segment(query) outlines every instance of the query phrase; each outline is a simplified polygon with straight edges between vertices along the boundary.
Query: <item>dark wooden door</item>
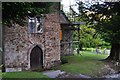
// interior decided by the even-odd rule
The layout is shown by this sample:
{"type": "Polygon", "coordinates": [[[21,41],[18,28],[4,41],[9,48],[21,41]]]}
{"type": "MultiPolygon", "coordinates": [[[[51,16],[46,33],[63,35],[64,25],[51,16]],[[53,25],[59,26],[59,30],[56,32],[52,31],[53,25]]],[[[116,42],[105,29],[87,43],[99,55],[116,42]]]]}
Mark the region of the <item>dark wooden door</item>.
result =
{"type": "Polygon", "coordinates": [[[30,56],[30,64],[31,68],[41,67],[42,69],[42,67],[43,63],[42,65],[43,61],[43,54],[41,48],[39,46],[35,46],[32,50],[30,56]]]}

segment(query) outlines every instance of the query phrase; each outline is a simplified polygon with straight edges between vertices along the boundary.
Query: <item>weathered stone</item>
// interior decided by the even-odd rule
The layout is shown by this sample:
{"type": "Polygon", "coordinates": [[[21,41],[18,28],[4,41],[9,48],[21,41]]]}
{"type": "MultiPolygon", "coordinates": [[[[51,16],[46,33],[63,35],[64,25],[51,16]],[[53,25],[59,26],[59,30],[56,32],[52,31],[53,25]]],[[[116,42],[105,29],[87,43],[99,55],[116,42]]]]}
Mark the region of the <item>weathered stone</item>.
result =
{"type": "Polygon", "coordinates": [[[59,38],[60,27],[59,14],[55,13],[51,13],[53,14],[47,14],[45,18],[43,20],[43,33],[29,33],[28,31],[28,27],[27,23],[26,26],[21,26],[17,24],[12,25],[14,26],[9,27],[5,26],[5,33],[4,38],[5,36],[4,44],[5,62],[6,71],[15,71],[26,70],[30,69],[30,55],[33,48],[37,45],[40,47],[43,53],[43,68],[50,68],[55,65],[60,64],[60,36],[59,38]]]}

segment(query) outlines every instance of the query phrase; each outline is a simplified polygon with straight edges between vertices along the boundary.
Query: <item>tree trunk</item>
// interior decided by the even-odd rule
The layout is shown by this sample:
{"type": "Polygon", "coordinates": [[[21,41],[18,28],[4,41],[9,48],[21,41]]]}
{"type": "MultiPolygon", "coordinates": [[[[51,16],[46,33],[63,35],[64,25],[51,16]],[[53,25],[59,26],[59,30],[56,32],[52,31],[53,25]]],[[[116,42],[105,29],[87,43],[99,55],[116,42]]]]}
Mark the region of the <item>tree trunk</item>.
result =
{"type": "Polygon", "coordinates": [[[112,43],[110,54],[106,60],[111,60],[120,61],[120,44],[118,43],[112,43]]]}

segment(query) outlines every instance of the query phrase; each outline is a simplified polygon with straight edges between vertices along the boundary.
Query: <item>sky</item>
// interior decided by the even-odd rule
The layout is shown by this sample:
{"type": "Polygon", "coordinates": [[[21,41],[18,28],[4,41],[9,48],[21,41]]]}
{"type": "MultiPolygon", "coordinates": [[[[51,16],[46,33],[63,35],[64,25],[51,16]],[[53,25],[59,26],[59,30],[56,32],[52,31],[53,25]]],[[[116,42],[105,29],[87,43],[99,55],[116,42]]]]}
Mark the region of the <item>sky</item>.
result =
{"type": "Polygon", "coordinates": [[[61,3],[62,5],[63,3],[63,10],[65,11],[69,11],[69,7],[70,5],[74,5],[76,2],[75,1],[77,0],[62,0],[61,3]]]}
{"type": "MultiPolygon", "coordinates": [[[[69,7],[70,5],[75,5],[76,4],[76,1],[81,1],[85,3],[93,3],[95,1],[95,2],[103,3],[99,1],[102,1],[102,0],[63,0],[61,1],[61,4],[63,4],[63,10],[69,12],[69,7]]],[[[74,6],[74,10],[77,11],[77,6],[76,7],[74,6]]],[[[103,0],[104,1],[104,0],[103,0]]]]}
{"type": "Polygon", "coordinates": [[[69,6],[71,5],[75,5],[73,6],[71,7],[74,8],[74,9],[77,13],[78,9],[77,11],[77,6],[75,6],[76,2],[76,1],[89,2],[92,0],[62,0],[61,3],[62,5],[63,3],[63,9],[66,13],[66,11],[69,12],[69,6]]]}

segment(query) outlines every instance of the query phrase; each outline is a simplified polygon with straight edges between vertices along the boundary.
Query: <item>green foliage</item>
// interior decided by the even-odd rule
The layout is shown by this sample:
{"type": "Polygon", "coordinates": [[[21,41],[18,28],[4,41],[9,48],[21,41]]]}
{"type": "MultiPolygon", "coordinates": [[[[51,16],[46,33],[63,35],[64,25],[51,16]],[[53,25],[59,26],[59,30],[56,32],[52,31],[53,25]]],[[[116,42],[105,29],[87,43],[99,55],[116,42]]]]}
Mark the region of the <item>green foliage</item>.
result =
{"type": "Polygon", "coordinates": [[[2,72],[0,72],[0,78],[2,78],[2,72]]]}
{"type": "MultiPolygon", "coordinates": [[[[103,40],[101,39],[101,35],[97,33],[97,31],[93,28],[90,27],[90,25],[81,25],[80,28],[80,42],[82,47],[95,47],[103,44],[103,40]]],[[[77,38],[78,35],[78,33],[76,30],[75,35],[75,40],[78,40],[78,36],[77,38]]]]}
{"type": "Polygon", "coordinates": [[[3,24],[9,25],[13,25],[11,24],[16,23],[20,25],[24,25],[26,17],[31,16],[40,15],[46,13],[46,14],[50,12],[51,10],[52,12],[51,7],[53,4],[51,1],[50,3],[44,2],[3,2],[2,5],[2,20],[3,24]]]}
{"type": "Polygon", "coordinates": [[[62,57],[61,58],[61,63],[63,64],[68,63],[68,60],[66,58],[62,57]]]}
{"type": "Polygon", "coordinates": [[[120,60],[119,57],[120,53],[119,55],[120,49],[119,50],[120,46],[119,48],[120,44],[120,2],[105,2],[101,4],[98,3],[94,4],[87,8],[86,9],[86,15],[89,17],[90,21],[94,26],[93,26],[96,30],[97,32],[101,33],[102,39],[103,39],[107,42],[111,43],[111,50],[110,55],[107,59],[111,60],[115,60],[116,61],[120,60]]]}
{"type": "MultiPolygon", "coordinates": [[[[71,8],[72,13],[76,22],[82,22],[80,21],[85,22],[86,22],[86,25],[82,25],[78,26],[80,27],[80,34],[77,33],[79,32],[75,31],[74,35],[75,33],[75,40],[78,40],[78,36],[79,34],[80,36],[80,44],[82,50],[82,47],[93,47],[102,46],[104,42],[105,42],[103,38],[103,34],[100,33],[102,32],[100,32],[95,28],[97,27],[98,29],[98,26],[94,25],[92,21],[92,20],[89,19],[93,17],[91,16],[87,14],[85,14],[89,11],[85,11],[88,9],[85,4],[81,2],[77,2],[78,6],[78,11],[80,12],[76,13],[74,10],[74,9],[71,8]]],[[[77,45],[76,43],[75,45],[77,45]]]]}
{"type": "MultiPolygon", "coordinates": [[[[96,21],[97,23],[95,25],[95,29],[102,34],[104,40],[111,43],[120,43],[120,35],[119,37],[120,33],[120,21],[119,23],[120,19],[120,4],[119,2],[113,3],[115,2],[106,2],[103,4],[98,4],[100,3],[94,4],[89,8],[88,12],[94,12],[94,15],[93,13],[91,17],[91,21],[96,21]]],[[[87,15],[90,16],[91,14],[87,15]]]]}

